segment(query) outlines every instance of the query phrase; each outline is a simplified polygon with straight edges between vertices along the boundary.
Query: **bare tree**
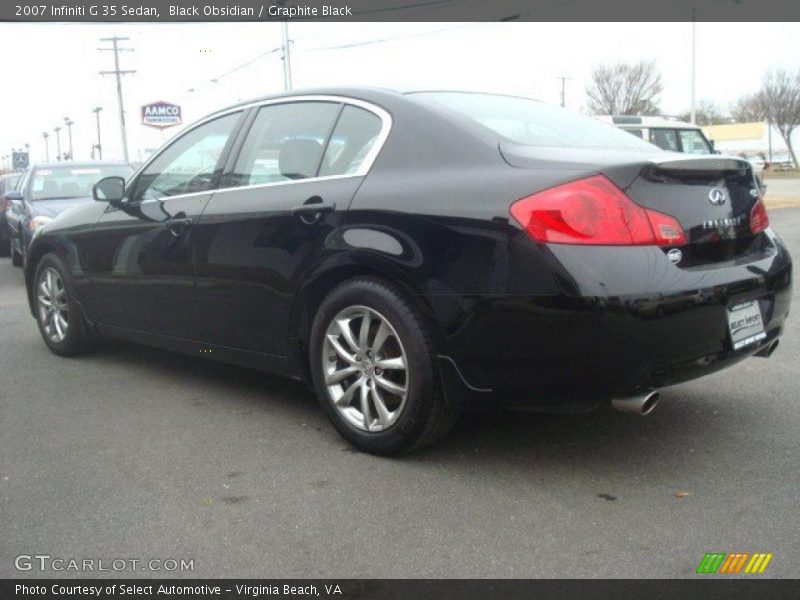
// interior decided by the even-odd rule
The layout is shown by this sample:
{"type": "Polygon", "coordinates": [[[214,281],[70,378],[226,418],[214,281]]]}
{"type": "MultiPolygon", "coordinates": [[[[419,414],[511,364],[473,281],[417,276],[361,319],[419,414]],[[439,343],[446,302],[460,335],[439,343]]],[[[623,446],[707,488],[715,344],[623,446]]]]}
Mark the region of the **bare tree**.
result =
{"type": "MultiPolygon", "coordinates": [[[[696,105],[695,116],[696,124],[701,126],[714,125],[725,123],[729,120],[720,107],[710,100],[702,100],[696,105]]],[[[690,121],[690,112],[688,111],[679,115],[682,120],[686,121],[690,121]]]]}
{"type": "Polygon", "coordinates": [[[758,93],[742,97],[730,107],[730,113],[735,122],[762,122],[765,118],[764,113],[758,93]]]}
{"type": "Polygon", "coordinates": [[[594,68],[592,74],[592,82],[587,88],[590,111],[595,114],[628,115],[651,115],[659,113],[659,95],[663,89],[661,78],[654,61],[642,61],[634,64],[620,63],[612,65],[601,65],[594,68]]]}
{"type": "Polygon", "coordinates": [[[795,167],[800,168],[792,143],[792,136],[794,132],[800,125],[800,70],[794,73],[782,69],[771,70],[764,76],[761,88],[757,95],[759,99],[759,104],[767,121],[778,129],[784,140],[795,167]]]}

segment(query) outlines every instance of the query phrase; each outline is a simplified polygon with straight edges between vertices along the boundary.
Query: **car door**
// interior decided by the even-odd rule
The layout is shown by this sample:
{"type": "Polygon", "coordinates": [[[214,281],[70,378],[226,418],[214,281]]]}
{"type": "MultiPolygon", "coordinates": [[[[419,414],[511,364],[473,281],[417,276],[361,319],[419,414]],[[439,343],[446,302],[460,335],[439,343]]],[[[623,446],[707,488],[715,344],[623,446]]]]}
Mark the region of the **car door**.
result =
{"type": "Polygon", "coordinates": [[[128,183],[125,201],[116,207],[110,206],[100,218],[85,245],[87,270],[90,280],[90,293],[86,295],[88,314],[100,324],[144,331],[191,339],[199,337],[193,259],[194,233],[193,229],[220,178],[225,160],[242,120],[241,110],[207,120],[184,133],[158,154],[128,183]]]}
{"type": "Polygon", "coordinates": [[[227,188],[217,191],[202,216],[197,231],[196,254],[198,285],[202,317],[208,342],[281,357],[287,353],[287,334],[293,297],[302,274],[325,250],[327,237],[338,225],[388,131],[389,115],[372,105],[357,105],[342,99],[284,101],[259,107],[244,141],[231,160],[226,177],[227,188]]]}

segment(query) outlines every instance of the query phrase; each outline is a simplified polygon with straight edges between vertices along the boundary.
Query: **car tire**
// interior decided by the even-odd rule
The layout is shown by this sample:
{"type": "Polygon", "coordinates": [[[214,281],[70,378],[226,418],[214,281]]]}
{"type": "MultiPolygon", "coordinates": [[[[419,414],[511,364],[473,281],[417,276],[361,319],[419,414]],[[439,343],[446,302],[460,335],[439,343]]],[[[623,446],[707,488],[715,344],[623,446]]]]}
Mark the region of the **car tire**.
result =
{"type": "Polygon", "coordinates": [[[13,241],[9,239],[9,252],[11,256],[12,265],[16,267],[23,267],[23,258],[21,254],[16,251],[13,245],[13,241]]]}
{"type": "Polygon", "coordinates": [[[444,397],[436,367],[434,347],[429,329],[419,312],[401,289],[387,282],[371,278],[356,278],[344,282],[327,295],[319,307],[312,325],[310,344],[310,369],[316,394],[324,410],[339,433],[359,450],[380,455],[392,455],[420,448],[433,442],[450,430],[458,415],[458,408],[444,397]]]}
{"type": "Polygon", "coordinates": [[[52,352],[61,356],[74,356],[88,351],[92,345],[92,339],[80,305],[77,301],[74,287],[65,264],[55,253],[47,253],[39,260],[34,273],[32,290],[36,321],[43,339],[52,352]]]}

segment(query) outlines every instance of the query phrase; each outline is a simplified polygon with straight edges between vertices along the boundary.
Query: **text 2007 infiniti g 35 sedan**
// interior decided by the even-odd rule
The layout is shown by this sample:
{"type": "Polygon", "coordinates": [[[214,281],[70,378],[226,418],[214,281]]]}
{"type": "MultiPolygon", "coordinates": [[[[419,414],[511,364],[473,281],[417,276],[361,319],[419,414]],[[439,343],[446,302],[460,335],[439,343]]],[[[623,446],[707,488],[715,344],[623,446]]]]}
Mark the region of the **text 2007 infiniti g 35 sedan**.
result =
{"type": "Polygon", "coordinates": [[[506,404],[572,412],[610,403],[618,409],[647,413],[656,402],[656,389],[711,373],[752,355],[766,356],[775,349],[789,311],[792,261],[772,230],[749,163],[732,157],[673,155],[603,123],[524,98],[459,92],[396,92],[366,89],[333,89],[271,97],[221,110],[187,129],[127,180],[109,177],[95,185],[96,202],[69,210],[39,230],[31,245],[26,273],[30,305],[46,344],[58,355],[82,352],[96,336],[123,338],[279,373],[311,383],[330,420],[344,437],[363,451],[388,454],[420,447],[445,433],[461,410],[506,404]]]}

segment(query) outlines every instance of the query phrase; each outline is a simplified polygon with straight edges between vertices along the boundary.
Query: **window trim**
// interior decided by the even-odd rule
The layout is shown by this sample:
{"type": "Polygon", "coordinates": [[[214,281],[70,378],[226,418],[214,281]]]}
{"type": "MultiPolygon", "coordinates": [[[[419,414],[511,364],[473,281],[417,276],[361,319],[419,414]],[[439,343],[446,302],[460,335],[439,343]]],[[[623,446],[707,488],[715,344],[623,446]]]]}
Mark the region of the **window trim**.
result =
{"type": "MultiPolygon", "coordinates": [[[[129,181],[134,181],[147,166],[179,139],[209,121],[237,112],[242,112],[243,116],[236,137],[242,134],[242,141],[249,134],[253,121],[248,119],[248,111],[270,105],[315,101],[331,102],[359,107],[376,115],[381,119],[382,127],[371,149],[356,172],[348,174],[310,177],[305,179],[273,182],[233,187],[218,187],[226,174],[217,182],[216,187],[200,192],[171,196],[160,199],[161,202],[205,194],[215,194],[246,189],[257,189],[261,188],[366,176],[383,148],[394,124],[391,114],[381,107],[367,101],[345,96],[312,94],[310,95],[286,96],[256,101],[215,112],[197,121],[169,142],[134,172],[129,181]]],[[[223,164],[227,165],[231,155],[232,146],[227,151],[223,164]]]]}

